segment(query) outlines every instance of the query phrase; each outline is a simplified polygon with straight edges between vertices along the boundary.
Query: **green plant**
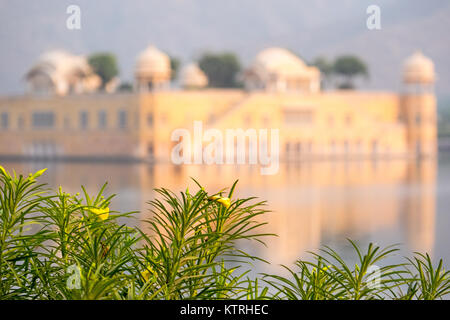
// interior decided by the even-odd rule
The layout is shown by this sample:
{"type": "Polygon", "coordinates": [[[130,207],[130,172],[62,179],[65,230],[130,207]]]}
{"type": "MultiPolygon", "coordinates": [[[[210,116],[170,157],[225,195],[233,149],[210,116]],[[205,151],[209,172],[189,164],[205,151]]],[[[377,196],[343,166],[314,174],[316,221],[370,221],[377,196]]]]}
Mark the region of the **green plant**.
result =
{"type": "Polygon", "coordinates": [[[146,222],[151,229],[147,232],[118,223],[118,218],[131,219],[131,213],[121,214],[110,211],[109,206],[113,196],[104,199],[103,194],[106,183],[96,196],[90,196],[83,187],[83,193],[74,195],[63,192],[61,188],[53,194],[36,183],[36,179],[45,169],[27,177],[11,175],[1,168],[2,179],[1,200],[1,266],[1,299],[182,299],[229,298],[241,290],[241,279],[245,273],[238,273],[239,266],[227,267],[229,263],[238,261],[245,264],[257,258],[235,248],[234,242],[238,240],[260,240],[265,235],[256,230],[264,224],[256,222],[256,217],[265,213],[262,202],[249,204],[253,198],[232,200],[235,183],[225,199],[221,193],[210,196],[202,187],[194,195],[187,191],[178,196],[165,189],[157,189],[163,199],[150,201],[153,217],[146,222]],[[25,235],[27,225],[36,225],[36,230],[25,235]]]}
{"type": "Polygon", "coordinates": [[[444,297],[450,293],[450,272],[444,270],[442,258],[436,267],[434,267],[430,256],[427,254],[416,253],[412,259],[408,258],[409,265],[414,271],[408,270],[409,276],[407,286],[407,290],[405,294],[399,295],[399,299],[403,299],[434,300],[444,297]]]}
{"type": "Polygon", "coordinates": [[[45,170],[39,171],[32,175],[25,177],[18,175],[14,172],[11,176],[4,168],[0,166],[0,179],[1,183],[0,188],[0,297],[8,299],[15,299],[23,297],[27,295],[26,287],[30,284],[30,261],[36,254],[33,248],[40,247],[45,232],[40,232],[36,233],[32,236],[26,233],[32,225],[38,223],[33,217],[38,212],[38,208],[43,191],[42,189],[43,185],[37,184],[36,180],[45,170]]]}
{"type": "Polygon", "coordinates": [[[332,67],[333,73],[344,78],[343,82],[339,84],[339,88],[344,89],[353,89],[354,87],[353,79],[358,76],[362,76],[367,78],[369,75],[368,69],[364,61],[362,61],[359,57],[351,55],[344,55],[336,58],[332,67]]]}
{"type": "Polygon", "coordinates": [[[261,241],[261,237],[268,235],[256,232],[265,223],[258,223],[256,218],[267,211],[260,208],[264,203],[248,204],[253,198],[235,200],[231,202],[236,182],[229,192],[227,198],[223,198],[221,194],[210,196],[199,184],[200,190],[193,195],[187,190],[181,193],[179,197],[169,190],[163,189],[156,190],[162,197],[162,202],[158,199],[151,201],[153,217],[147,221],[154,237],[150,238],[145,233],[141,233],[145,241],[145,257],[148,263],[155,272],[153,280],[162,293],[164,299],[200,299],[218,297],[230,297],[229,293],[236,289],[229,283],[235,283],[233,279],[224,282],[224,278],[229,279],[235,270],[224,267],[223,261],[228,262],[232,261],[247,262],[257,258],[235,248],[234,243],[238,240],[252,240],[261,241]]]}
{"type": "Polygon", "coordinates": [[[102,83],[100,88],[104,89],[109,81],[110,81],[119,74],[119,71],[116,58],[114,54],[108,53],[97,53],[88,57],[88,62],[92,69],[94,73],[96,73],[101,79],[102,83]]]}
{"type": "Polygon", "coordinates": [[[284,265],[290,276],[268,275],[249,278],[249,268],[255,260],[265,261],[236,248],[236,241],[257,241],[263,243],[263,238],[271,235],[259,231],[265,223],[258,222],[265,213],[265,202],[255,202],[254,198],[234,199],[235,183],[227,193],[223,191],[210,195],[198,184],[199,190],[194,193],[187,190],[178,194],[166,189],[157,189],[158,197],[150,202],[152,217],[145,221],[148,230],[128,227],[122,220],[129,221],[134,213],[120,213],[109,210],[114,195],[104,198],[106,183],[96,195],[90,196],[82,186],[82,194],[71,195],[62,191],[52,192],[36,181],[46,170],[25,176],[9,173],[0,166],[0,299],[60,300],[65,299],[131,299],[138,300],[161,299],[262,299],[342,300],[377,299],[426,300],[447,298],[450,292],[450,273],[444,270],[442,260],[435,266],[428,254],[417,254],[403,263],[382,265],[387,258],[398,251],[397,247],[382,248],[371,244],[364,250],[351,240],[357,264],[348,263],[333,249],[325,247],[313,255],[313,261],[297,260],[296,271],[284,265]]]}
{"type": "Polygon", "coordinates": [[[229,52],[217,53],[213,53],[207,52],[201,56],[198,62],[200,69],[207,75],[210,87],[227,88],[233,88],[242,86],[237,80],[237,76],[241,69],[241,65],[237,56],[233,53],[229,52]]]}
{"type": "Polygon", "coordinates": [[[357,263],[352,267],[335,251],[328,247],[321,249],[319,253],[311,253],[316,261],[312,262],[297,260],[296,265],[300,270],[296,272],[285,266],[294,280],[283,277],[271,275],[266,275],[268,282],[282,294],[283,298],[295,300],[299,299],[306,300],[341,300],[384,299],[391,288],[405,282],[402,275],[407,272],[401,269],[402,265],[389,264],[385,266],[376,265],[399,249],[392,246],[383,249],[370,243],[364,254],[353,241],[349,240],[357,256],[357,263]]]}

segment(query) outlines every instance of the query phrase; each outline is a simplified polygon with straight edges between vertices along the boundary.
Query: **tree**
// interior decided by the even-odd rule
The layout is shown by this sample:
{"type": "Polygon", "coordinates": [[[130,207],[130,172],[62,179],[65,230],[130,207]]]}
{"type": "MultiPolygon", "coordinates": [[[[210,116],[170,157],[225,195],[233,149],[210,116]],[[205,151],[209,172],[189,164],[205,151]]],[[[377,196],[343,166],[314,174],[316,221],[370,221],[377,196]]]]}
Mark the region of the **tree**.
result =
{"type": "Polygon", "coordinates": [[[368,69],[366,65],[362,60],[355,56],[347,55],[337,57],[334,63],[333,68],[333,73],[344,78],[343,82],[339,84],[339,88],[344,89],[354,89],[353,79],[358,76],[363,76],[367,78],[369,74],[368,69]]]}
{"type": "Polygon", "coordinates": [[[180,61],[178,58],[171,56],[170,57],[170,64],[172,73],[171,74],[171,79],[172,81],[176,79],[177,78],[180,65],[180,61]]]}
{"type": "Polygon", "coordinates": [[[328,87],[328,85],[331,80],[331,78],[333,74],[333,63],[329,62],[325,57],[318,57],[313,61],[312,65],[316,67],[320,70],[322,78],[322,83],[320,84],[324,87],[328,87]]]}
{"type": "Polygon", "coordinates": [[[101,88],[104,89],[107,83],[119,74],[116,57],[112,54],[108,53],[97,53],[89,56],[88,61],[90,65],[93,70],[102,80],[102,84],[101,88]]]}
{"type": "Polygon", "coordinates": [[[209,87],[231,88],[238,87],[241,85],[237,81],[237,74],[241,71],[241,66],[239,60],[235,54],[228,52],[216,54],[212,53],[206,53],[200,58],[199,62],[199,66],[202,71],[207,75],[209,82],[209,87]]]}

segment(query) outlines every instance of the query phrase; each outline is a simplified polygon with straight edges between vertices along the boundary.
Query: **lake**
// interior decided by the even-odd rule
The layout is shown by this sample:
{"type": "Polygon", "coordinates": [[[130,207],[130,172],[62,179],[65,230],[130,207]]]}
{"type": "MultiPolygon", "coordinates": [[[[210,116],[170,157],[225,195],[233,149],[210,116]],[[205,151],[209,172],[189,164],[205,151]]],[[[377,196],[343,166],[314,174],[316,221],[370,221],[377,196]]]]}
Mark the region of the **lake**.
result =
{"type": "Polygon", "coordinates": [[[393,257],[392,262],[399,262],[402,255],[410,255],[413,251],[428,252],[435,258],[443,258],[448,266],[450,259],[450,216],[448,210],[450,206],[450,153],[441,153],[438,159],[417,161],[396,160],[370,161],[319,161],[280,164],[278,175],[262,176],[257,166],[202,166],[198,165],[178,166],[167,164],[148,165],[139,163],[33,162],[1,163],[5,168],[27,174],[45,167],[49,169],[42,180],[55,189],[62,185],[64,191],[73,193],[80,192],[83,184],[91,194],[97,191],[108,180],[107,194],[117,194],[110,209],[121,211],[139,211],[136,218],[143,219],[150,217],[148,201],[155,197],[154,187],[164,187],[177,191],[185,190],[188,185],[191,191],[197,189],[190,176],[199,181],[210,194],[231,186],[235,180],[239,179],[235,197],[255,196],[268,202],[268,208],[272,211],[264,218],[268,223],[264,231],[277,234],[279,236],[267,239],[267,247],[255,244],[241,244],[251,252],[271,262],[271,266],[256,264],[253,272],[264,272],[280,270],[279,264],[291,264],[298,258],[307,258],[309,250],[316,250],[324,245],[330,246],[348,259],[352,259],[352,251],[346,239],[349,238],[364,246],[371,242],[384,246],[396,243],[400,244],[401,251],[398,257],[393,257]]]}

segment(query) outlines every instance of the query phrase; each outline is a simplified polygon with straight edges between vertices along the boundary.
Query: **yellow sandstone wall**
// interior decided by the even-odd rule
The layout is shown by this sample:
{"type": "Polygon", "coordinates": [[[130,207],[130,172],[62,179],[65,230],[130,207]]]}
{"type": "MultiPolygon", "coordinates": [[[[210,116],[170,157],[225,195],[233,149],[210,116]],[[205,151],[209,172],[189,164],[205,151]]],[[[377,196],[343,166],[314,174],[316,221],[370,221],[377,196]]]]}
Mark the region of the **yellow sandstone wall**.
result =
{"type": "MultiPolygon", "coordinates": [[[[408,151],[406,126],[399,121],[401,109],[399,97],[395,94],[381,93],[339,92],[307,95],[303,94],[281,94],[257,93],[243,94],[240,99],[229,102],[231,94],[224,90],[220,92],[204,92],[190,93],[180,92],[172,96],[157,96],[155,104],[155,117],[162,120],[156,127],[155,139],[160,142],[169,141],[171,132],[176,128],[186,128],[191,130],[194,119],[204,121],[204,129],[215,128],[222,130],[241,128],[245,130],[249,128],[258,129],[271,128],[280,130],[280,152],[286,158],[333,156],[404,156],[408,151]],[[226,108],[219,104],[205,105],[205,100],[227,102],[226,108]]],[[[163,159],[169,158],[170,148],[160,148],[159,157],[163,159]]]]}
{"type": "Polygon", "coordinates": [[[401,96],[392,93],[374,92],[342,91],[312,94],[248,92],[241,90],[202,90],[163,91],[143,94],[78,95],[56,98],[21,97],[0,99],[0,113],[8,113],[8,128],[0,128],[0,155],[5,156],[29,156],[35,145],[41,148],[50,145],[65,157],[119,157],[149,160],[170,161],[170,153],[176,142],[171,141],[171,133],[178,128],[184,128],[192,133],[194,121],[202,121],[204,130],[214,128],[224,131],[228,129],[280,129],[280,156],[287,160],[338,157],[348,158],[369,157],[404,157],[419,149],[428,153],[436,153],[436,102],[433,95],[401,96]],[[46,129],[36,129],[32,127],[32,114],[37,111],[52,111],[55,115],[54,127],[46,129]],[[98,116],[101,109],[107,113],[107,128],[100,128],[98,116]],[[80,127],[80,114],[83,110],[88,113],[89,125],[84,129],[80,127]],[[126,112],[126,126],[119,129],[119,111],[126,112]],[[417,114],[421,115],[417,123],[417,114]]]}
{"type": "Polygon", "coordinates": [[[0,104],[0,113],[8,112],[8,128],[0,128],[0,152],[2,156],[29,156],[34,146],[39,149],[54,149],[59,148],[62,156],[67,157],[119,157],[139,155],[139,132],[139,106],[137,97],[133,95],[83,95],[66,97],[36,98],[26,97],[11,99],[1,99],[0,104]],[[52,112],[54,116],[54,125],[50,128],[33,128],[32,118],[34,112],[52,112]],[[107,123],[105,128],[99,128],[99,114],[101,110],[106,112],[107,123]],[[119,111],[126,111],[126,123],[124,128],[119,128],[119,111]],[[80,114],[87,111],[88,119],[86,128],[80,128],[80,114]]]}

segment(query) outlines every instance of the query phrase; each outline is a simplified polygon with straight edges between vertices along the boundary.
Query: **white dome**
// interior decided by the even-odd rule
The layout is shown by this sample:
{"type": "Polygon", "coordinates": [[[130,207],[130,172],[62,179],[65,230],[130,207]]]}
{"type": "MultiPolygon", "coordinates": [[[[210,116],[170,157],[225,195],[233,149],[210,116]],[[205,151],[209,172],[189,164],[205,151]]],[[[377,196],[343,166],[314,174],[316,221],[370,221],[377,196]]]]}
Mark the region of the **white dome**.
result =
{"type": "Polygon", "coordinates": [[[430,83],[434,82],[435,78],[434,64],[431,59],[425,56],[419,51],[416,51],[413,55],[406,59],[405,64],[404,62],[403,77],[404,81],[408,83],[430,83]]]}
{"type": "Polygon", "coordinates": [[[201,88],[207,86],[208,82],[208,79],[204,72],[202,71],[196,63],[191,63],[182,69],[181,74],[181,82],[183,87],[190,88],[201,88]]]}
{"type": "Polygon", "coordinates": [[[154,46],[150,46],[137,57],[136,74],[144,76],[154,74],[170,74],[171,71],[170,60],[169,56],[155,47],[154,46]]]}
{"type": "Polygon", "coordinates": [[[92,72],[90,68],[86,58],[82,56],[77,56],[69,53],[63,50],[55,50],[47,52],[40,56],[35,65],[35,67],[52,68],[56,71],[60,73],[71,73],[75,70],[88,74],[92,72]]]}
{"type": "Polygon", "coordinates": [[[72,65],[73,59],[72,61],[73,56],[65,51],[61,50],[57,50],[53,51],[47,52],[40,56],[30,71],[29,75],[40,72],[46,74],[52,78],[58,76],[64,76],[72,71],[73,63],[72,65]]]}
{"type": "Polygon", "coordinates": [[[253,67],[254,69],[264,71],[268,73],[281,74],[285,75],[294,74],[300,74],[305,72],[308,68],[304,62],[298,57],[294,54],[286,49],[273,47],[274,48],[269,48],[262,51],[257,55],[253,67]]]}
{"type": "MultiPolygon", "coordinates": [[[[62,50],[55,50],[44,53],[40,56],[34,65],[29,71],[26,76],[33,90],[39,91],[41,87],[46,87],[48,91],[54,91],[59,94],[64,95],[72,87],[78,86],[78,83],[84,79],[94,76],[91,68],[86,58],[82,56],[77,56],[62,50]]],[[[94,90],[99,86],[97,85],[88,90],[94,90]]]]}
{"type": "Polygon", "coordinates": [[[63,50],[55,50],[47,52],[46,52],[39,57],[37,61],[37,64],[47,64],[56,65],[63,64],[68,62],[72,60],[73,55],[63,50]]]}
{"type": "Polygon", "coordinates": [[[252,66],[244,74],[245,85],[248,90],[262,90],[280,92],[288,91],[293,92],[318,92],[320,89],[320,71],[315,67],[311,67],[307,65],[297,56],[288,50],[281,48],[272,47],[261,51],[256,57],[252,66]]]}

